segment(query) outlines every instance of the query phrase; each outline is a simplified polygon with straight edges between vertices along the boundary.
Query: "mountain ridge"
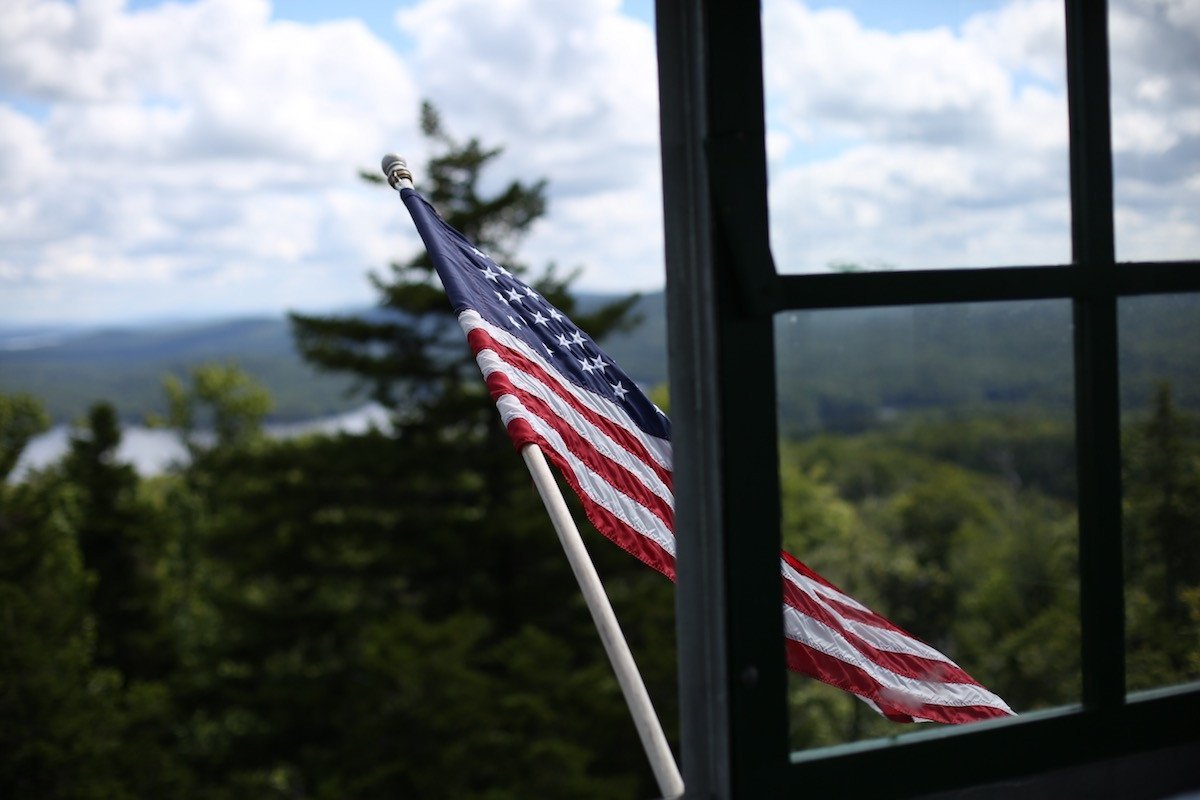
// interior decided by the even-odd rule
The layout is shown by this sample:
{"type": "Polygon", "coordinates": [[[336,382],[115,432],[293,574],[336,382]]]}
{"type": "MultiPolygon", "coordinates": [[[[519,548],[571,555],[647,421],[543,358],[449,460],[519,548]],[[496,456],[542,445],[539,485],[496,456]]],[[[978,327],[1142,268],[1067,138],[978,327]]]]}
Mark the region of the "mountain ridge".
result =
{"type": "MultiPolygon", "coordinates": [[[[786,435],[803,435],[824,429],[859,430],[905,412],[974,413],[983,410],[1071,414],[1074,400],[1071,306],[1064,300],[786,312],[776,315],[777,386],[781,428],[786,435]]],[[[286,315],[280,314],[149,325],[0,330],[0,393],[28,392],[41,398],[56,422],[76,420],[96,400],[111,400],[125,420],[135,421],[163,407],[162,378],[168,374],[184,376],[191,367],[204,362],[235,363],[270,389],[277,403],[270,422],[296,421],[349,411],[367,400],[347,376],[319,372],[299,358],[286,315]]],[[[1200,410],[1200,295],[1162,295],[1123,299],[1120,308],[1122,400],[1125,411],[1145,408],[1159,382],[1169,380],[1179,405],[1200,410]]],[[[648,389],[667,382],[665,297],[661,291],[642,294],[633,308],[638,324],[599,343],[635,382],[648,389]]],[[[578,296],[583,311],[618,295],[587,294],[578,296]]],[[[361,308],[336,313],[377,314],[379,309],[361,308]]]]}

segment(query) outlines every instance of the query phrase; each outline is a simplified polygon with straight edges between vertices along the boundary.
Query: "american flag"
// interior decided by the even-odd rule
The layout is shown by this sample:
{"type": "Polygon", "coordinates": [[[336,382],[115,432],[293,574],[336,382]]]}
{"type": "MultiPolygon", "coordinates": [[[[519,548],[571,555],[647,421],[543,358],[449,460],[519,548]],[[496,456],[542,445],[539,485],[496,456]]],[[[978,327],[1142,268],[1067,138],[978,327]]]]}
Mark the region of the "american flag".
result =
{"type": "MultiPolygon", "coordinates": [[[[590,337],[531,288],[449,226],[419,194],[405,187],[400,193],[413,218],[515,447],[538,444],[577,494],[591,523],[610,540],[673,581],[676,576],[670,421],[590,337]]],[[[847,595],[785,551],[781,555],[783,625],[788,667],[857,695],[884,716],[897,721],[968,722],[1013,714],[1007,705],[946,657],[847,595]]]]}

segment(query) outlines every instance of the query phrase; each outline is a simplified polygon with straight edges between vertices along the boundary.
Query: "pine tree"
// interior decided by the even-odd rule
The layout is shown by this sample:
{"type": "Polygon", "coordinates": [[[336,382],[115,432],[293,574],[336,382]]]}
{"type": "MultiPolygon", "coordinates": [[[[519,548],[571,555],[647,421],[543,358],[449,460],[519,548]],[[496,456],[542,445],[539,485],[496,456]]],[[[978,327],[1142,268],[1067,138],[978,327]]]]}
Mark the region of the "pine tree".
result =
{"type": "MultiPolygon", "coordinates": [[[[474,366],[428,255],[423,251],[406,262],[392,263],[390,277],[373,274],[370,279],[380,298],[374,313],[345,316],[292,315],[293,330],[303,356],[320,369],[351,373],[374,400],[401,412],[405,419],[420,418],[439,426],[445,421],[438,408],[458,415],[461,391],[478,394],[479,380],[464,380],[474,366]]],[[[418,188],[449,224],[515,274],[524,275],[530,270],[516,258],[516,247],[546,210],[546,181],[511,181],[501,192],[489,196],[481,193],[480,177],[504,150],[485,147],[474,137],[462,144],[447,132],[437,110],[427,101],[421,111],[422,130],[437,150],[418,181],[418,188]]],[[[604,305],[583,315],[568,290],[578,271],[560,276],[552,263],[530,284],[595,338],[634,324],[629,312],[637,296],[604,305]]],[[[363,172],[364,179],[381,184],[381,179],[363,172]]]]}
{"type": "MultiPolygon", "coordinates": [[[[406,262],[391,264],[391,277],[371,276],[379,297],[379,307],[370,315],[330,317],[292,316],[294,332],[303,356],[319,368],[351,373],[374,399],[394,410],[394,439],[407,454],[420,453],[439,470],[438,480],[413,479],[410,503],[421,505],[429,530],[440,532],[438,547],[421,576],[431,598],[464,600],[460,576],[447,574],[446,564],[487,563],[490,573],[467,582],[479,591],[472,598],[490,605],[502,631],[513,631],[538,595],[528,579],[529,561],[522,552],[519,531],[541,536],[541,510],[521,461],[515,455],[428,255],[423,251],[406,262]]],[[[496,195],[483,195],[480,185],[483,173],[503,151],[500,147],[485,147],[475,137],[461,143],[447,132],[437,110],[427,101],[421,109],[422,129],[436,149],[418,186],[448,223],[530,285],[596,339],[635,323],[630,314],[636,295],[583,312],[568,289],[577,272],[561,276],[551,263],[533,281],[515,253],[516,246],[546,209],[546,181],[511,182],[496,195]]]]}
{"type": "Polygon", "coordinates": [[[1176,407],[1169,383],[1158,386],[1149,418],[1131,427],[1125,442],[1125,513],[1128,635],[1130,650],[1130,680],[1132,688],[1148,688],[1198,677],[1195,654],[1200,651],[1200,631],[1196,623],[1196,599],[1200,586],[1200,539],[1196,532],[1196,522],[1200,517],[1200,436],[1195,421],[1176,407]]]}
{"type": "Polygon", "coordinates": [[[122,437],[116,411],[109,403],[100,402],[90,409],[87,425],[74,433],[64,464],[66,478],[80,489],[79,547],[85,567],[96,576],[92,602],[97,628],[97,658],[100,663],[117,668],[127,679],[152,679],[162,677],[172,668],[174,658],[171,636],[162,604],[162,588],[155,572],[163,549],[162,533],[151,513],[137,498],[138,476],[131,466],[117,462],[116,455],[122,437]]]}
{"type": "MultiPolygon", "coordinates": [[[[520,458],[514,452],[428,259],[422,254],[372,279],[380,297],[377,309],[357,316],[292,316],[296,339],[305,358],[322,369],[350,373],[373,399],[393,409],[391,430],[243,446],[219,442],[188,468],[196,485],[205,486],[211,517],[199,541],[215,580],[211,591],[221,634],[204,658],[213,677],[199,714],[223,732],[203,754],[208,774],[241,775],[249,794],[270,789],[314,798],[396,796],[595,798],[649,794],[650,775],[590,620],[520,458]]],[[[480,194],[480,176],[501,150],[450,138],[432,106],[423,106],[422,125],[437,149],[420,187],[447,220],[514,272],[529,272],[513,255],[520,238],[545,210],[545,182],[513,183],[493,197],[480,194]]],[[[605,542],[598,547],[602,573],[618,580],[615,601],[671,610],[670,584],[605,542]],[[606,570],[606,555],[627,569],[606,570]]],[[[567,291],[570,280],[548,266],[531,285],[597,336],[627,322],[633,297],[582,315],[567,291]]],[[[670,637],[661,615],[631,637],[633,646],[670,637]]],[[[673,678],[673,658],[663,658],[657,675],[673,678]]]]}

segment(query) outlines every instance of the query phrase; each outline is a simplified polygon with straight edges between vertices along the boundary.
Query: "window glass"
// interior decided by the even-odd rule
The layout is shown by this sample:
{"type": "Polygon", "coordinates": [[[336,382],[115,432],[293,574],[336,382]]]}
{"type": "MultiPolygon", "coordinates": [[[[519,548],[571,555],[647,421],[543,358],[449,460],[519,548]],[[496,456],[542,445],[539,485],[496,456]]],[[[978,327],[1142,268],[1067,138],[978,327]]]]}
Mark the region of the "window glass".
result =
{"type": "Polygon", "coordinates": [[[762,11],[771,244],[778,271],[786,273],[1069,263],[1071,258],[1063,13],[1061,0],[896,3],[891,0],[831,2],[767,0],[762,11]]]}
{"type": "MultiPolygon", "coordinates": [[[[1070,302],[1060,300],[780,313],[776,321],[783,547],[827,580],[942,653],[1018,712],[1076,702],[1080,689],[1071,319],[1070,302]]],[[[796,672],[789,672],[789,715],[793,750],[910,732],[916,728],[891,722],[854,697],[796,672]]]]}
{"type": "Polygon", "coordinates": [[[1119,260],[1176,260],[1200,258],[1200,3],[1150,0],[1112,0],[1109,14],[1116,253],[1119,260]]]}
{"type": "Polygon", "coordinates": [[[1126,585],[1127,687],[1132,691],[1200,680],[1200,294],[1124,298],[1120,302],[1121,361],[1123,436],[1123,494],[1126,585]]]}

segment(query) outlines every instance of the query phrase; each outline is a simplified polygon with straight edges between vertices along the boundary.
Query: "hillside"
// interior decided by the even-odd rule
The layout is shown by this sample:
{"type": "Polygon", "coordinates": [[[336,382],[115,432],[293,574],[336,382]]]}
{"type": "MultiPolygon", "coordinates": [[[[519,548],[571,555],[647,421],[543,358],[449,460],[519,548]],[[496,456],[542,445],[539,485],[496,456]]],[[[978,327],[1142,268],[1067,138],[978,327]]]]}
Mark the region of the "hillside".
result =
{"type": "MultiPolygon", "coordinates": [[[[953,409],[958,415],[983,410],[1032,409],[1057,415],[1070,413],[1073,395],[1071,319],[1069,304],[1059,301],[1026,302],[786,313],[777,316],[778,383],[783,430],[798,436],[818,429],[861,430],[898,413],[953,409]]],[[[350,396],[347,378],[317,373],[298,358],[285,317],[263,318],[85,331],[0,331],[0,392],[29,392],[40,397],[58,421],[73,419],[99,398],[113,401],[127,419],[137,419],[162,404],[161,376],[185,373],[189,366],[206,361],[235,362],[267,386],[276,398],[275,421],[299,420],[344,411],[361,404],[362,396],[350,396]]],[[[1196,296],[1152,296],[1123,300],[1120,319],[1123,403],[1130,411],[1144,405],[1158,381],[1169,380],[1181,406],[1200,409],[1200,299],[1196,296]]],[[[649,388],[666,382],[666,321],[662,292],[641,296],[635,309],[641,324],[602,343],[609,354],[638,383],[649,388]]],[[[600,295],[580,298],[584,309],[609,299],[600,295]]]]}
{"type": "Polygon", "coordinates": [[[288,321],[283,316],[234,319],[182,325],[162,325],[69,332],[52,336],[0,335],[0,392],[28,392],[40,397],[56,421],[70,421],[85,412],[90,403],[103,399],[113,402],[125,418],[135,420],[163,405],[162,379],[166,374],[185,375],[190,366],[209,361],[236,363],[268,387],[277,401],[272,418],[281,421],[305,419],[346,410],[362,402],[345,396],[350,384],[345,378],[317,373],[301,361],[293,347],[288,321]]]}

